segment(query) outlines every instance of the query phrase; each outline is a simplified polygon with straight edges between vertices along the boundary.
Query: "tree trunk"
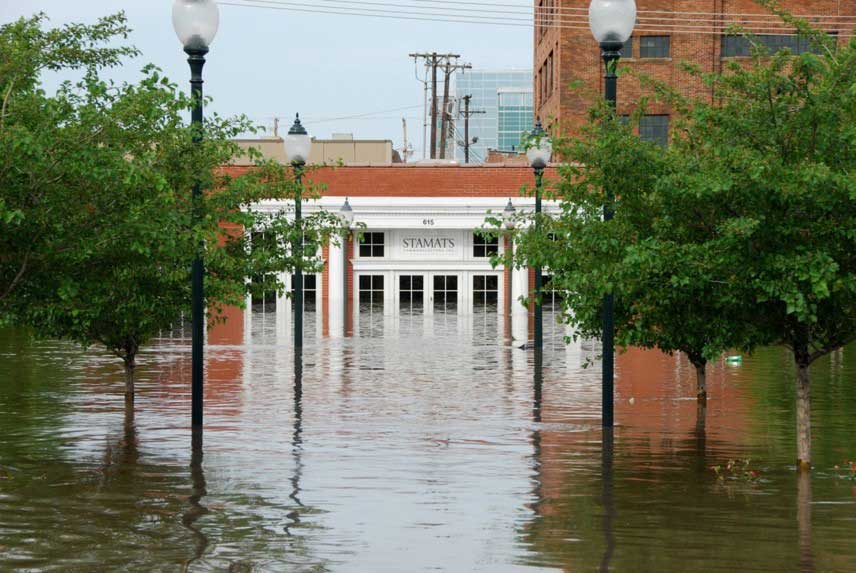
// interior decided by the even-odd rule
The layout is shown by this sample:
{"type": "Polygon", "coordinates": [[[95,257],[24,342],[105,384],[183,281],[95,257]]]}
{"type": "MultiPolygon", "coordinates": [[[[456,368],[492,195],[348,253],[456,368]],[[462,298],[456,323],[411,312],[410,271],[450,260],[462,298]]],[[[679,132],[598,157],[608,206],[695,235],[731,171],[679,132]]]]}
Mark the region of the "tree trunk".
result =
{"type": "Polygon", "coordinates": [[[133,399],[135,392],[135,371],[136,365],[134,355],[124,359],[125,373],[125,393],[126,399],[134,400],[133,399]]]}
{"type": "Polygon", "coordinates": [[[697,400],[700,402],[706,402],[707,397],[706,374],[706,370],[707,360],[703,358],[698,358],[690,356],[690,360],[696,369],[697,379],[697,400]]]}
{"type": "Polygon", "coordinates": [[[797,402],[796,406],[797,420],[797,443],[798,457],[797,464],[799,470],[809,470],[811,466],[811,409],[809,361],[797,359],[797,402]]]}

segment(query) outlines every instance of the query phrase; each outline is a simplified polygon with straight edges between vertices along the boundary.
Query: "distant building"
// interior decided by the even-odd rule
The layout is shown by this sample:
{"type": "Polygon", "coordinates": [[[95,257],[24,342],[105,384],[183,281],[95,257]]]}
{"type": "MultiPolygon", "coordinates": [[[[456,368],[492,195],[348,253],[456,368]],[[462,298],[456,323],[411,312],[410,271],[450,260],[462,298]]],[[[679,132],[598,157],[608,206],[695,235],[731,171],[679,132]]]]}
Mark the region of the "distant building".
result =
{"type": "Polygon", "coordinates": [[[457,108],[455,116],[455,145],[454,156],[459,162],[464,163],[465,153],[463,142],[465,129],[463,98],[471,94],[470,111],[485,112],[474,114],[469,118],[470,156],[471,163],[485,163],[489,149],[512,152],[519,146],[521,134],[533,128],[533,75],[531,70],[468,70],[456,74],[453,79],[457,108]]]}
{"type": "MultiPolygon", "coordinates": [[[[749,54],[749,44],[745,38],[730,33],[729,26],[739,25],[757,34],[758,42],[772,50],[788,47],[794,54],[814,49],[809,42],[794,35],[793,28],[786,26],[752,0],[737,0],[708,2],[637,0],[639,24],[622,51],[622,65],[637,73],[665,83],[686,96],[714,98],[712,88],[686,71],[683,63],[691,63],[705,73],[718,73],[731,62],[744,60],[749,54]]],[[[603,94],[605,73],[600,50],[588,28],[586,16],[576,18],[575,25],[569,25],[575,14],[585,14],[591,0],[535,0],[534,57],[535,80],[534,85],[536,114],[548,129],[558,127],[567,133],[578,133],[587,120],[587,112],[597,94],[603,94]],[[582,82],[582,90],[572,90],[567,87],[573,81],[582,82]]],[[[780,0],[780,7],[823,27],[841,43],[849,41],[856,27],[856,3],[852,0],[780,0]]],[[[668,103],[651,98],[646,115],[640,120],[639,135],[643,139],[665,145],[669,142],[673,111],[668,103]]],[[[619,114],[629,114],[642,96],[651,96],[654,92],[631,74],[624,74],[619,81],[617,108],[619,114]]]]}
{"type": "MultiPolygon", "coordinates": [[[[334,164],[341,163],[345,165],[362,164],[384,165],[402,162],[399,153],[393,150],[393,144],[391,140],[355,140],[352,134],[333,134],[331,139],[313,139],[313,144],[309,164],[334,164]]],[[[287,161],[282,138],[276,137],[254,139],[243,139],[236,141],[244,150],[253,147],[259,149],[265,157],[275,159],[283,163],[287,161]]],[[[249,165],[248,157],[244,156],[235,161],[236,165],[249,165]]]]}

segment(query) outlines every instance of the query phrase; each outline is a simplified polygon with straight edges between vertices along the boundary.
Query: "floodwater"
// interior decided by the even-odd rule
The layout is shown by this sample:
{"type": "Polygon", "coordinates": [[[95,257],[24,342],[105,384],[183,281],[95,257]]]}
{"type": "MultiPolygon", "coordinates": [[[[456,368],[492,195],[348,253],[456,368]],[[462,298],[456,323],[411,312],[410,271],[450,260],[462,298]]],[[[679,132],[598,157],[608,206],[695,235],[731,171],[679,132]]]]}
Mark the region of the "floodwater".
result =
{"type": "Polygon", "coordinates": [[[212,337],[207,352],[205,433],[193,439],[189,426],[190,341],[179,337],[162,338],[141,357],[135,408],[125,408],[120,361],[94,349],[85,352],[67,343],[29,341],[15,332],[0,333],[0,571],[142,571],[316,572],[483,571],[856,571],[856,481],[843,462],[856,459],[856,352],[854,346],[820,361],[813,370],[814,473],[801,480],[794,471],[794,377],[787,352],[769,348],[737,365],[715,364],[709,374],[710,399],[706,411],[696,408],[693,369],[682,359],[633,349],[617,359],[616,431],[604,434],[599,426],[600,379],[597,349],[588,344],[562,345],[560,330],[552,328],[540,373],[535,372],[531,353],[504,343],[497,318],[413,317],[358,325],[356,336],[341,341],[308,335],[301,372],[296,372],[289,337],[273,315],[257,315],[246,335],[212,337]]]}

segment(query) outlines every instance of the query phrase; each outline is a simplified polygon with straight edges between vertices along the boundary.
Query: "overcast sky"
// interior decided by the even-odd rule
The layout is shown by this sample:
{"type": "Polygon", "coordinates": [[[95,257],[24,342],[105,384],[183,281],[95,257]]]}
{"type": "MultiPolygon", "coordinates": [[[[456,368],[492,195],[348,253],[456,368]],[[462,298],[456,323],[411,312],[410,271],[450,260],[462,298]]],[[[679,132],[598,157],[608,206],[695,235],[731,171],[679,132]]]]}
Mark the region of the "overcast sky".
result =
{"type": "MultiPolygon", "coordinates": [[[[296,110],[306,117],[307,127],[314,136],[327,137],[334,132],[352,133],[358,138],[392,139],[396,148],[402,146],[401,116],[408,117],[409,138],[421,158],[423,86],[414,78],[414,65],[407,53],[433,51],[459,53],[476,68],[531,69],[533,36],[531,28],[468,24],[380,19],[352,16],[310,14],[222,5],[220,30],[212,47],[205,73],[207,95],[214,97],[214,108],[223,115],[243,113],[260,122],[270,123],[273,116],[292,118],[296,110]],[[379,113],[367,118],[340,120],[336,118],[408,107],[412,109],[379,113]]],[[[134,31],[131,41],[144,54],[114,75],[120,80],[135,80],[143,63],[155,63],[174,81],[185,82],[188,76],[185,57],[171,27],[171,0],[0,0],[0,20],[6,22],[43,10],[55,26],[70,21],[92,22],[100,16],[124,10],[134,31]]],[[[293,0],[313,6],[312,0],[293,0]]],[[[524,7],[532,4],[523,0],[516,0],[524,7]]]]}

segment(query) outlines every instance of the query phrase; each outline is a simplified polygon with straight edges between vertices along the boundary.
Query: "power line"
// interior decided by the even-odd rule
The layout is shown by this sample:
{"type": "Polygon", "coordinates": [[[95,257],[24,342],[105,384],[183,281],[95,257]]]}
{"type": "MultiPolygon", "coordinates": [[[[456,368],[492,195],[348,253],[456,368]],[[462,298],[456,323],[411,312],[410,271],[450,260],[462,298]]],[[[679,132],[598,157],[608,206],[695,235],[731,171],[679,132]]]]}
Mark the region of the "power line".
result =
{"type": "MultiPolygon", "coordinates": [[[[405,20],[444,22],[533,28],[536,24],[532,18],[512,18],[504,16],[458,14],[446,12],[433,12],[338,6],[320,9],[306,7],[314,4],[268,0],[242,0],[230,2],[220,2],[221,5],[309,13],[405,20]]],[[[773,27],[748,26],[740,22],[727,22],[719,20],[719,24],[707,26],[693,26],[689,24],[669,24],[676,20],[660,19],[660,23],[638,23],[637,30],[649,33],[678,34],[701,34],[720,35],[735,25],[748,33],[774,32],[784,35],[798,35],[797,31],[789,32],[793,27],[785,23],[765,22],[773,27]]],[[[588,30],[587,19],[557,18],[560,23],[538,24],[540,26],[557,29],[588,30]]],[[[851,37],[854,31],[848,26],[839,29],[823,28],[826,32],[839,32],[839,37],[851,37]]],[[[367,4],[363,2],[350,2],[354,4],[367,4]]],[[[836,23],[827,23],[823,26],[831,26],[836,23]]],[[[400,5],[386,4],[395,8],[400,5]]],[[[384,5],[381,3],[371,3],[371,5],[384,5]]]]}

